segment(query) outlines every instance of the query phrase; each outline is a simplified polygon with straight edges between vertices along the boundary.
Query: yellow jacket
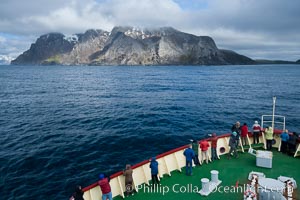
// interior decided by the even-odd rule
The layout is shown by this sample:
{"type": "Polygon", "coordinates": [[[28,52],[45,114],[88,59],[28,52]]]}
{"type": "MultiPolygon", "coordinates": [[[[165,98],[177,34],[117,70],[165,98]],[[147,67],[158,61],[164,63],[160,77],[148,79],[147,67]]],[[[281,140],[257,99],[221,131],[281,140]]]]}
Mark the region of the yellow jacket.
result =
{"type": "Polygon", "coordinates": [[[265,134],[266,140],[272,140],[273,138],[273,130],[271,127],[265,130],[265,134]]]}

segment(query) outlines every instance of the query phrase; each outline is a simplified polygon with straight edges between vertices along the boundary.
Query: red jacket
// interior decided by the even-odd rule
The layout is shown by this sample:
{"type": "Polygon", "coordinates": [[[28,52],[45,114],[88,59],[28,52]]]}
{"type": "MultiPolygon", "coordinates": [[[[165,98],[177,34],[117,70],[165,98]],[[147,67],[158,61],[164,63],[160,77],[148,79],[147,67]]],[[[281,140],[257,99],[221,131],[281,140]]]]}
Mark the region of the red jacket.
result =
{"type": "Polygon", "coordinates": [[[106,194],[111,192],[111,188],[109,182],[108,183],[108,178],[104,178],[104,179],[98,181],[98,185],[100,186],[102,193],[102,194],[106,194]]]}
{"type": "Polygon", "coordinates": [[[211,138],[211,144],[212,148],[217,148],[217,144],[218,138],[219,137],[215,136],[211,138]]]}
{"type": "Polygon", "coordinates": [[[253,132],[257,132],[255,133],[259,132],[258,133],[261,131],[261,127],[258,125],[253,125],[253,132]]]}
{"type": "Polygon", "coordinates": [[[200,147],[202,151],[207,151],[209,146],[210,146],[208,142],[205,140],[200,142],[200,147]]]}
{"type": "Polygon", "coordinates": [[[248,133],[248,129],[247,125],[243,125],[241,128],[241,137],[246,137],[248,133]]]}

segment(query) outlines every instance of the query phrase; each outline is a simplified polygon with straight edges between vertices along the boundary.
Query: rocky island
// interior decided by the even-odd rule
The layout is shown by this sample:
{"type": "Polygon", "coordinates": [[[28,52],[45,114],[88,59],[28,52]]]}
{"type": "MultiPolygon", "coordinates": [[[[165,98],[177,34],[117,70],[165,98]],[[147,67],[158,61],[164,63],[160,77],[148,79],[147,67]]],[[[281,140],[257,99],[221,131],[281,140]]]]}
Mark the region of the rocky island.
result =
{"type": "Polygon", "coordinates": [[[255,64],[255,61],[245,56],[238,54],[233,51],[218,49],[213,39],[207,36],[197,36],[179,31],[170,27],[165,27],[154,29],[139,29],[131,27],[114,27],[111,32],[100,30],[89,30],[82,34],[75,34],[68,37],[60,33],[51,33],[40,36],[31,46],[29,50],[26,51],[10,63],[13,65],[230,65],[255,64]]]}

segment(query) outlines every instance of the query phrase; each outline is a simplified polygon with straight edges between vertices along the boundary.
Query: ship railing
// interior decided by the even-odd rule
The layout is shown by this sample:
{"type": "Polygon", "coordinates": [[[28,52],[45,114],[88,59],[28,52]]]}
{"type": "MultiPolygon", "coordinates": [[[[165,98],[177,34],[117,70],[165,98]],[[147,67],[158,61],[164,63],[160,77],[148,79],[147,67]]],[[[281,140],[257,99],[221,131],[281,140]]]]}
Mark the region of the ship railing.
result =
{"type": "MultiPolygon", "coordinates": [[[[157,160],[159,164],[159,177],[161,178],[166,175],[171,176],[171,172],[177,170],[181,172],[186,163],[185,158],[183,154],[184,150],[189,146],[187,145],[180,147],[156,156],[157,160]]],[[[148,159],[137,164],[132,166],[133,172],[133,178],[134,188],[138,193],[140,189],[144,189],[150,185],[151,179],[151,174],[149,166],[150,163],[148,159]]],[[[126,190],[125,179],[122,170],[109,177],[111,178],[110,183],[113,197],[120,196],[125,198],[124,194],[126,190]]],[[[102,194],[99,185],[95,183],[83,189],[84,191],[84,200],[97,200],[101,199],[102,194]]],[[[217,147],[217,153],[218,157],[228,153],[230,149],[228,145],[231,133],[218,136],[217,147]]],[[[274,129],[274,135],[278,135],[283,131],[274,129]]],[[[200,147],[198,156],[200,161],[202,160],[200,147]]],[[[259,139],[262,143],[264,139],[263,134],[262,134],[259,139]]],[[[272,146],[278,149],[278,141],[272,146]]],[[[211,155],[211,148],[209,148],[209,155],[211,155]]],[[[208,140],[211,146],[210,138],[205,140],[208,140]]]]}
{"type": "MultiPolygon", "coordinates": [[[[161,178],[166,175],[171,177],[171,172],[177,170],[181,172],[182,168],[186,165],[185,157],[183,154],[184,150],[189,146],[187,145],[180,147],[159,155],[156,157],[159,164],[159,177],[161,178]]],[[[133,172],[133,181],[135,190],[138,192],[140,188],[146,187],[150,184],[151,180],[151,172],[149,166],[149,159],[142,162],[132,166],[133,172]]],[[[111,178],[110,183],[113,197],[120,196],[125,198],[124,193],[126,190],[125,183],[125,179],[121,171],[109,177],[111,178]]],[[[101,199],[102,193],[100,188],[97,183],[95,183],[83,189],[84,191],[84,200],[97,200],[101,199]]],[[[225,134],[218,137],[217,146],[217,155],[219,156],[225,154],[229,152],[229,147],[228,145],[230,134],[225,134]]],[[[200,147],[198,156],[200,161],[202,160],[200,147]]],[[[209,155],[211,155],[211,148],[209,148],[209,155]]],[[[209,138],[208,140],[210,144],[211,143],[209,138]]]]}
{"type": "MultiPolygon", "coordinates": [[[[276,128],[280,130],[285,130],[285,116],[277,115],[262,115],[261,120],[261,128],[263,128],[269,126],[273,128],[274,131],[276,128]]],[[[276,148],[277,146],[278,150],[279,152],[281,148],[281,141],[278,135],[279,134],[275,134],[275,136],[273,142],[276,148]]],[[[265,142],[264,143],[264,147],[266,150],[266,142],[265,142]]],[[[264,133],[263,136],[264,138],[264,133]]],[[[265,138],[264,140],[265,141],[265,138]]]]}
{"type": "Polygon", "coordinates": [[[278,115],[274,115],[274,122],[273,121],[272,119],[273,115],[262,115],[261,120],[261,128],[263,128],[267,125],[270,126],[274,129],[278,129],[285,130],[285,116],[278,115]],[[272,127],[273,122],[274,123],[274,127],[272,127]],[[277,125],[276,128],[275,125],[276,125],[277,125]],[[280,127],[278,127],[279,124],[280,127]]]}

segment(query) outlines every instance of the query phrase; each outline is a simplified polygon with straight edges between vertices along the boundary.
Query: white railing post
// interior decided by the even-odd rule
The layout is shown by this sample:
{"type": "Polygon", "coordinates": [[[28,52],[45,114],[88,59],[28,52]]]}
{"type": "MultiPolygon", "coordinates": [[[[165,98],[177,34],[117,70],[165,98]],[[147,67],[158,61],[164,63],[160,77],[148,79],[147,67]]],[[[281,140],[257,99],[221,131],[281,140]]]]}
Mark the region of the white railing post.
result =
{"type": "Polygon", "coordinates": [[[273,100],[273,107],[272,120],[272,128],[274,132],[274,125],[275,111],[276,98],[274,95],[273,100]]]}

